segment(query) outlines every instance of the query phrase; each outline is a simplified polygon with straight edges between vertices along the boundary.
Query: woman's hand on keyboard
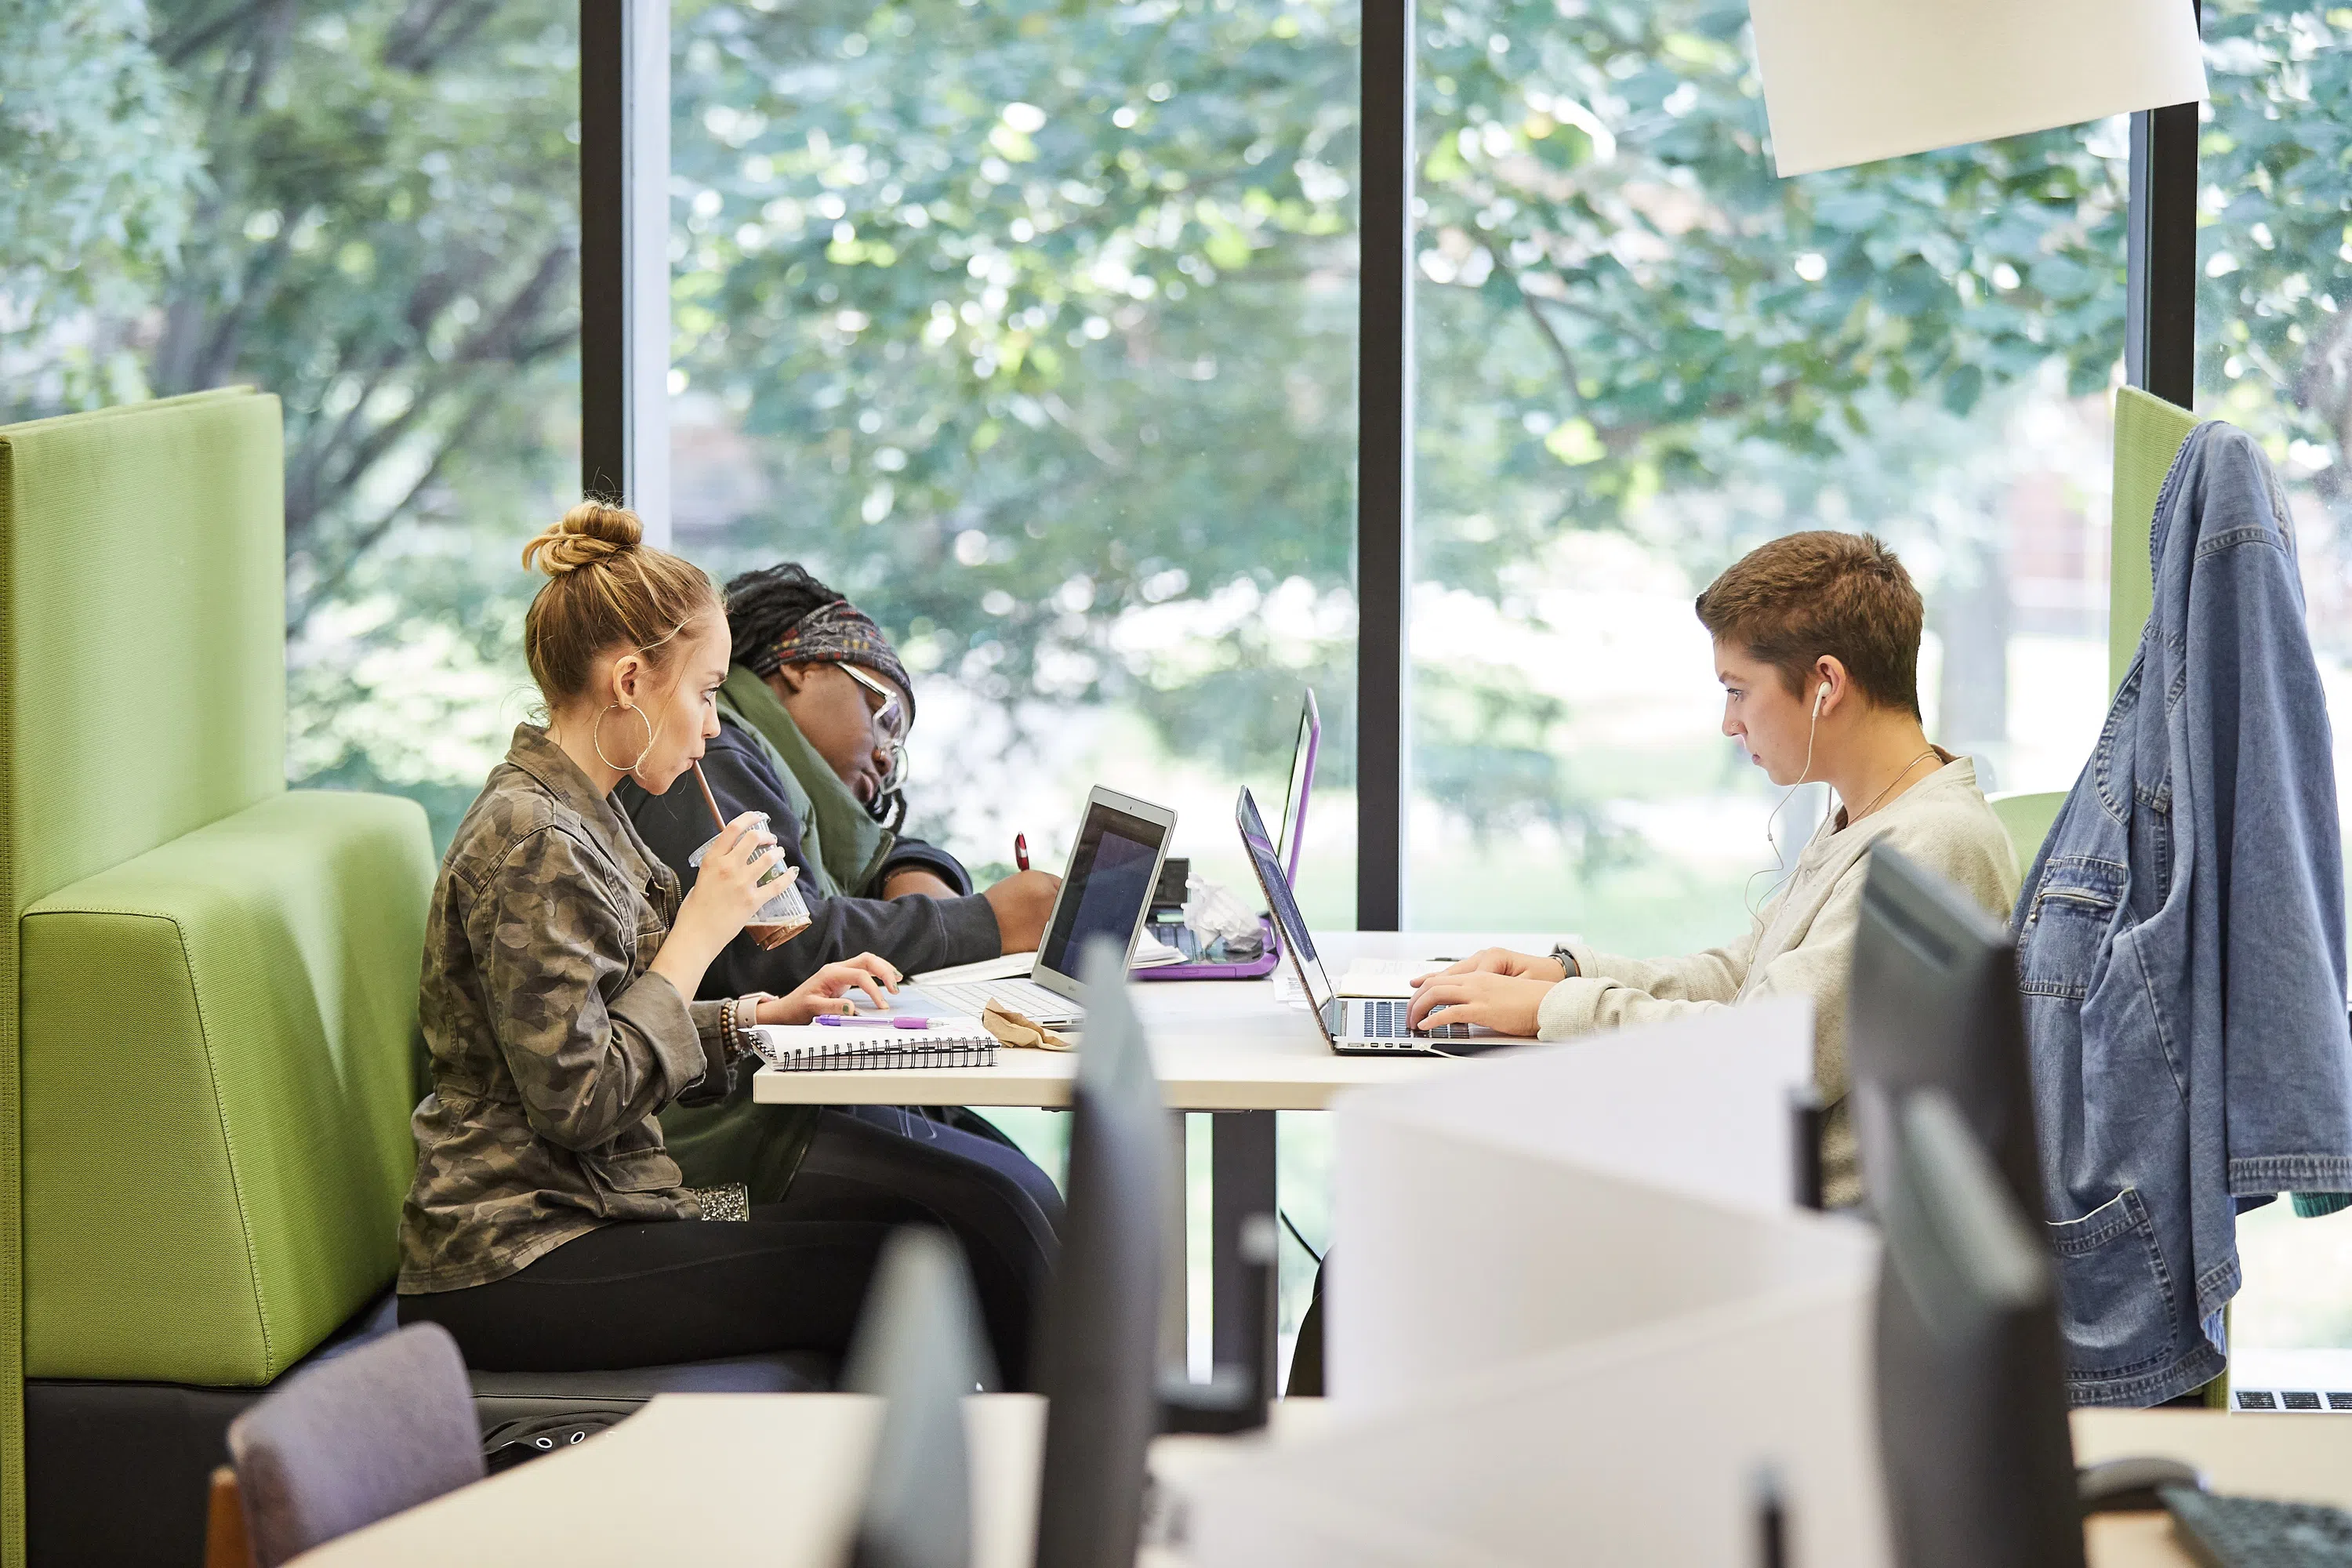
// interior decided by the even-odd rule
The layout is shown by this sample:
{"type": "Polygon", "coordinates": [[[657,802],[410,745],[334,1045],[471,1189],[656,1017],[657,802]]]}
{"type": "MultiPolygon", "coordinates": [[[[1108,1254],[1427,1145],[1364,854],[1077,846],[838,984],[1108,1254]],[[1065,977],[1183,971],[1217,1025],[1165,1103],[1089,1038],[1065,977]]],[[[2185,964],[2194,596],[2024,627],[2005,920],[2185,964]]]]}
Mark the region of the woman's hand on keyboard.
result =
{"type": "Polygon", "coordinates": [[[1497,947],[1485,949],[1433,974],[1416,978],[1413,983],[1417,987],[1437,978],[1470,974],[1492,974],[1556,983],[1566,978],[1564,967],[1553,957],[1532,955],[1497,947]]]}
{"type": "Polygon", "coordinates": [[[1487,973],[1449,973],[1420,981],[1407,1014],[1409,1026],[1414,1029],[1448,1025],[1478,1025],[1517,1038],[1537,1036],[1540,1004],[1556,981],[1487,973]]]}

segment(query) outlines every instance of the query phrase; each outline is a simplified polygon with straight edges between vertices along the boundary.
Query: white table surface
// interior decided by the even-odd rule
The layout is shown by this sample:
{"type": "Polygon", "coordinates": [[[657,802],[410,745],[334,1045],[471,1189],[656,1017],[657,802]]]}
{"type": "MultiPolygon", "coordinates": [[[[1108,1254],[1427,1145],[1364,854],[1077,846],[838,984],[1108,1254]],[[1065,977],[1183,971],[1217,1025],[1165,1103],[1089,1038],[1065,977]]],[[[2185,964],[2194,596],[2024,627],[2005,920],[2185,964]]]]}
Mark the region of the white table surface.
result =
{"type": "MultiPolygon", "coordinates": [[[[630,1420],[582,1444],[442,1498],[305,1554],[300,1568],[457,1568],[559,1561],[581,1568],[688,1562],[711,1567],[833,1568],[845,1562],[880,1408],[871,1397],[851,1394],[677,1394],[659,1396],[630,1420]]],[[[2352,1505],[2352,1417],[2092,1410],[2073,1416],[2077,1461],[2086,1463],[2129,1454],[2166,1454],[2199,1464],[2217,1490],[2352,1505]]],[[[973,1491],[974,1568],[1029,1568],[1044,1409],[1034,1395],[978,1395],[965,1402],[973,1491]]],[[[2155,1568],[2187,1563],[2162,1514],[2099,1516],[2086,1531],[2091,1568],[2155,1568]]],[[[1152,1469],[1170,1482],[1247,1457],[1255,1440],[1171,1436],[1153,1445],[1152,1469]]],[[[1312,1434],[1329,1418],[1320,1400],[1278,1403],[1271,1437],[1312,1434]]],[[[1147,1549],[1142,1563],[1167,1568],[1174,1557],[1147,1549]]]]}
{"type": "MultiPolygon", "coordinates": [[[[294,1560],[302,1568],[510,1568],[517,1563],[565,1563],[571,1568],[638,1568],[650,1563],[694,1563],[699,1568],[838,1568],[846,1562],[881,1408],[873,1397],[855,1394],[663,1394],[617,1427],[331,1542],[294,1560]]],[[[973,1568],[1032,1568],[1034,1511],[1045,1403],[1034,1394],[975,1395],[965,1402],[973,1503],[973,1568]]],[[[1152,1448],[1155,1471],[1186,1473],[1247,1454],[1232,1439],[1163,1437],[1152,1448]]],[[[1277,1405],[1276,1430],[1310,1429],[1321,1418],[1320,1400],[1277,1405]]],[[[1151,1568],[1173,1560],[1147,1551],[1139,1563],[1151,1568]]]]}
{"type": "MultiPolygon", "coordinates": [[[[1439,1058],[1341,1056],[1330,1051],[1304,1005],[1281,1003],[1271,980],[1242,982],[1135,982],[1130,985],[1170,1108],[1191,1110],[1322,1110],[1344,1089],[1459,1068],[1460,1062],[1439,1058]]],[[[762,1104],[936,1104],[1039,1107],[1067,1105],[1076,1054],[1001,1047],[992,1068],[790,1073],[764,1068],[754,1078],[753,1099],[762,1104]]],[[[1486,944],[1547,952],[1556,937],[1526,934],[1334,932],[1323,934],[1323,960],[1334,982],[1354,957],[1408,959],[1465,954],[1486,944]]]]}

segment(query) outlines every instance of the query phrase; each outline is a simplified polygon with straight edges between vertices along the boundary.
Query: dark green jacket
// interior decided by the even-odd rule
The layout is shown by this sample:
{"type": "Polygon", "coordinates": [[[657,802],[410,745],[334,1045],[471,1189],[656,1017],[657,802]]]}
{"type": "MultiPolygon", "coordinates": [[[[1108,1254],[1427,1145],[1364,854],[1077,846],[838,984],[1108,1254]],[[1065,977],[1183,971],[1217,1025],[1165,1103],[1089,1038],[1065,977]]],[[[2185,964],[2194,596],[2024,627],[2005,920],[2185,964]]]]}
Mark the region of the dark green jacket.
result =
{"type": "MultiPolygon", "coordinates": [[[[998,956],[1002,947],[993,911],[982,896],[870,898],[893,868],[922,865],[968,890],[970,879],[952,857],[883,830],[805,740],[765,683],[739,665],[721,691],[721,733],[707,744],[701,768],[727,820],[749,809],[765,811],[790,863],[799,868],[813,921],[809,930],[777,950],[762,950],[746,935],[734,940],[706,973],[699,994],[712,1000],[759,991],[788,993],[826,963],[871,951],[909,973],[998,956]]],[[[726,1100],[713,1106],[673,1107],[662,1119],[669,1148],[693,1186],[746,1183],[755,1204],[781,1201],[813,1130],[814,1112],[751,1102],[751,1063],[739,1068],[726,1100]]],[[[646,840],[690,889],[695,874],[687,858],[716,832],[709,807],[688,774],[658,798],[626,782],[616,794],[646,840]]]]}

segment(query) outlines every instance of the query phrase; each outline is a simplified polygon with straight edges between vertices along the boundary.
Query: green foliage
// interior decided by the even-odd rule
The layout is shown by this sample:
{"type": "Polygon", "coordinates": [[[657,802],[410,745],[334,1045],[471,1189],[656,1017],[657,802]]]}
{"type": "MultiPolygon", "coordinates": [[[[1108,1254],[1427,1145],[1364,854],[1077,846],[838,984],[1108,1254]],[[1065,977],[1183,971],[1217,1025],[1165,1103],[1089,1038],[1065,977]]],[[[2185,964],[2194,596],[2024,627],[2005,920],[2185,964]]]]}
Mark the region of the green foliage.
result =
{"type": "Polygon", "coordinates": [[[138,0],[14,0],[0,8],[0,421],[141,398],[146,388],[132,326],[151,298],[159,269],[173,261],[187,226],[200,163],[170,79],[148,47],[146,7],[138,0]]]}
{"type": "Polygon", "coordinates": [[[908,637],[919,668],[944,668],[987,697],[1137,702],[1185,750],[1238,756],[1287,742],[1273,723],[1243,738],[1216,716],[1260,710],[1257,694],[1307,679],[1346,689],[1353,503],[1353,22],[1330,5],[1057,7],[852,3],[766,10],[720,3],[678,7],[673,156],[688,240],[676,290],[677,363],[694,390],[719,398],[763,445],[782,504],[734,530],[726,552],[744,562],[796,553],[908,637]]]}
{"type": "MultiPolygon", "coordinates": [[[[797,554],[911,636],[915,658],[993,697],[1138,705],[1178,753],[1265,767],[1286,743],[1262,694],[1313,679],[1348,722],[1358,34],[1352,11],[1309,0],[1237,6],[983,7],[943,0],[833,0],[793,7],[709,0],[678,8],[673,157],[687,236],[677,288],[677,366],[758,443],[774,497],[708,546],[730,566],[797,554]]],[[[2105,385],[2118,356],[2123,312],[2123,151],[2062,131],[1784,183],[1770,176],[1739,0],[1601,5],[1463,0],[1422,15],[1416,575],[1502,603],[1564,528],[1637,528],[1701,574],[1815,507],[1851,520],[1982,531],[1972,510],[1917,500],[1975,494],[1955,467],[1983,445],[1981,416],[2055,364],[2075,391],[2105,385]],[[1679,498],[1746,497],[1695,514],[1679,498]]],[[[1612,843],[1541,740],[1439,735],[1457,698],[1480,711],[1510,692],[1423,665],[1418,784],[1485,832],[1538,820],[1612,843]]]]}
{"type": "Polygon", "coordinates": [[[2239,0],[2214,0],[2204,12],[2213,109],[2200,137],[2200,411],[2232,418],[2265,435],[2310,442],[2320,468],[2314,483],[2330,501],[2345,496],[2345,463],[2352,454],[2352,128],[2344,109],[2352,100],[2352,9],[2336,6],[2263,7],[2239,0]]]}
{"type": "MultiPolygon", "coordinates": [[[[2123,149],[2095,152],[2080,130],[2053,132],[1782,181],[1770,175],[1742,0],[1583,5],[1470,0],[1423,22],[1421,185],[1428,205],[1422,259],[1422,573],[1496,597],[1507,573],[1561,527],[1632,525],[1661,496],[1728,489],[1778,468],[1777,489],[1814,490],[1854,463],[1881,466],[1887,413],[1924,403],[1964,422],[1986,398],[2028,381],[2054,359],[2077,392],[2104,385],[2119,353],[2123,308],[2123,149]]],[[[1707,567],[1785,524],[1774,506],[1725,540],[1677,526],[1677,554],[1707,567]]],[[[1930,450],[1906,446],[1912,486],[1935,475],[1955,443],[1948,436],[1930,450]]]]}
{"type": "MultiPolygon", "coordinates": [[[[1288,744],[1274,695],[1311,679],[1327,695],[1327,757],[1351,753],[1359,23],[1346,0],[1085,5],[1056,0],[677,0],[675,363],[687,388],[750,434],[776,501],[684,542],[719,570],[798,555],[877,611],[921,668],[1034,713],[1110,701],[1141,710],[1177,753],[1264,766],[1288,744]]],[[[296,768],[309,777],[401,787],[453,811],[526,700],[513,640],[526,579],[512,557],[576,472],[576,45],[570,5],[436,0],[23,0],[0,11],[0,360],[15,414],[248,379],[286,398],[296,768]]],[[[1770,175],[1740,0],[1453,0],[1420,16],[1416,574],[1519,614],[1526,574],[1571,529],[1630,530],[1697,576],[1804,516],[1909,529],[1925,544],[1984,550],[1984,431],[2038,378],[2085,394],[2113,376],[2124,313],[2122,144],[2113,129],[2060,131],[1780,182],[1770,175]]],[[[2307,442],[2332,495],[2352,432],[2352,354],[2343,336],[2352,12],[2216,0],[2206,7],[2215,100],[2204,134],[2206,384],[2219,411],[2307,442]]],[[[1605,848],[1589,791],[1553,760],[1556,727],[1496,672],[1425,670],[1424,781],[1486,833],[1542,822],[1605,848]]]]}
{"type": "Polygon", "coordinates": [[[371,552],[423,553],[445,569],[436,531],[518,530],[564,474],[562,449],[576,443],[576,38],[561,13],[543,6],[341,0],[293,9],[266,1],[156,0],[159,51],[204,114],[199,134],[214,190],[170,279],[152,379],[164,392],[247,379],[278,394],[287,407],[289,627],[300,632],[319,607],[345,595],[371,552]]]}

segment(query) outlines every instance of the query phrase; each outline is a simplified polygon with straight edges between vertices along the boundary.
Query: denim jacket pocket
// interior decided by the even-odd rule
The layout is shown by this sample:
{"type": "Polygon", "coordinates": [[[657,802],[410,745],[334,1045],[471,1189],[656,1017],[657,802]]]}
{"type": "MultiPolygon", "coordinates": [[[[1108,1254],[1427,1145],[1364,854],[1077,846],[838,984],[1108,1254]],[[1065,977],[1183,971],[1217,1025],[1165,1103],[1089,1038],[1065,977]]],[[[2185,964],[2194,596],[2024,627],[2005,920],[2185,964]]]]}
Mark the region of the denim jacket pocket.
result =
{"type": "Polygon", "coordinates": [[[2171,1356],[2178,1302],[2146,1205],[2137,1188],[2125,1187],[2111,1200],[2081,1218],[2048,1223],[2048,1233],[2058,1261],[2061,1312],[2072,1378],[2126,1376],[2164,1364],[2171,1356]]]}
{"type": "Polygon", "coordinates": [[[2024,994],[2057,996],[2078,1002],[2085,997],[2102,946],[2115,921],[2129,872],[2122,863],[2084,856],[2058,856],[2047,861],[2019,934],[2020,991],[2024,994]]]}

